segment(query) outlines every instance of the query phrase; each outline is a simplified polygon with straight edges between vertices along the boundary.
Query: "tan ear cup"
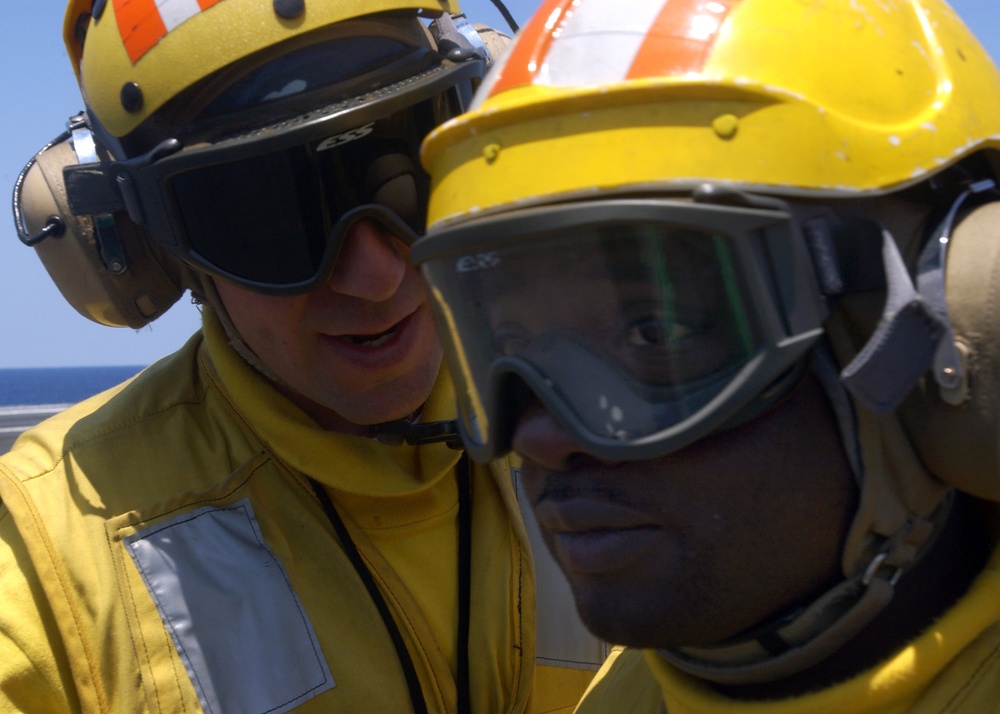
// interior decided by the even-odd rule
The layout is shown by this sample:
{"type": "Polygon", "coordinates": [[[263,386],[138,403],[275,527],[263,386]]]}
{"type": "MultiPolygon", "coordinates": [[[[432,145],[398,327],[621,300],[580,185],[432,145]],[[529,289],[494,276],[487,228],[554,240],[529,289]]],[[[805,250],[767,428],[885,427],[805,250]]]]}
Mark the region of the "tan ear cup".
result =
{"type": "Polygon", "coordinates": [[[123,214],[106,218],[117,235],[120,249],[112,259],[102,255],[102,248],[96,236],[93,217],[70,214],[63,178],[63,167],[78,161],[69,141],[63,141],[40,153],[25,176],[20,196],[26,231],[30,234],[39,231],[51,216],[58,216],[66,226],[63,235],[46,237],[34,246],[45,268],[67,302],[82,315],[100,324],[138,329],[160,316],[176,302],[183,292],[176,260],[157,247],[123,214]]]}
{"type": "Polygon", "coordinates": [[[500,58],[510,43],[512,38],[508,35],[487,25],[477,23],[473,25],[480,36],[494,61],[500,58]]]}
{"type": "Polygon", "coordinates": [[[927,468],[939,478],[962,491],[991,500],[1000,501],[1000,201],[976,207],[955,228],[948,246],[945,283],[948,308],[964,370],[962,392],[958,398],[951,394],[943,394],[933,378],[926,377],[898,412],[916,450],[927,468]]]}

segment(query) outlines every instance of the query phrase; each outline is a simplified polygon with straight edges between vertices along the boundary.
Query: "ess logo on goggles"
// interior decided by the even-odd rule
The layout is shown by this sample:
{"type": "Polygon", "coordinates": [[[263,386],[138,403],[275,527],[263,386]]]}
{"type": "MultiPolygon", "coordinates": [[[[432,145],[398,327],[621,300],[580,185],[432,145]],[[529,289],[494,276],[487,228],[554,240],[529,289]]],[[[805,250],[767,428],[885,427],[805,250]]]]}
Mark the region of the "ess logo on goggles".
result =
{"type": "Polygon", "coordinates": [[[462,256],[456,260],[456,270],[461,273],[470,272],[481,270],[487,270],[499,266],[501,261],[498,255],[492,252],[487,253],[481,253],[474,255],[462,256]]]}
{"type": "Polygon", "coordinates": [[[78,215],[105,214],[123,210],[152,238],[195,268],[255,291],[276,294],[296,294],[322,286],[332,269],[351,223],[363,217],[373,220],[409,245],[423,230],[429,180],[419,166],[419,144],[431,129],[464,109],[464,104],[482,73],[482,62],[471,61],[453,65],[446,62],[398,84],[281,122],[208,143],[201,142],[185,148],[176,138],[163,142],[147,154],[131,160],[66,167],[65,176],[71,210],[78,215]]]}
{"type": "Polygon", "coordinates": [[[361,127],[330,137],[322,142],[316,147],[316,151],[319,152],[338,147],[350,142],[367,136],[373,132],[375,125],[374,123],[370,123],[361,127]]]}
{"type": "Polygon", "coordinates": [[[537,397],[590,453],[609,459],[642,459],[676,450],[729,422],[797,364],[821,334],[827,307],[818,285],[798,216],[777,206],[737,207],[661,199],[623,199],[566,204],[522,210],[429,233],[414,246],[413,257],[428,281],[460,402],[460,432],[472,456],[483,461],[506,453],[522,405],[537,397]]]}

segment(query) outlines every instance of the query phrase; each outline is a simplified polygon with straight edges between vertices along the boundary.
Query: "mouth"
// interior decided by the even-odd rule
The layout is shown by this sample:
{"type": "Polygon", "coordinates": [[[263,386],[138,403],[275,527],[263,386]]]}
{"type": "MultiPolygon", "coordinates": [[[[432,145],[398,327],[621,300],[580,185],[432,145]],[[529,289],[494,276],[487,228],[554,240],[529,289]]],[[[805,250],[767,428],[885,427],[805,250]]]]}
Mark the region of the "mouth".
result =
{"type": "Polygon", "coordinates": [[[656,525],[655,520],[645,513],[630,506],[597,495],[577,496],[570,498],[557,499],[543,498],[535,504],[536,515],[541,525],[551,532],[575,534],[648,528],[656,525]]]}
{"type": "Polygon", "coordinates": [[[650,548],[659,536],[659,526],[651,516],[633,507],[612,501],[605,500],[594,494],[578,495],[567,499],[553,499],[543,498],[535,504],[535,514],[539,524],[554,540],[558,559],[567,570],[579,574],[597,574],[613,572],[628,568],[632,561],[650,548]]]}
{"type": "Polygon", "coordinates": [[[386,320],[359,322],[335,332],[328,332],[320,335],[322,344],[328,349],[330,358],[338,361],[338,365],[345,369],[356,370],[355,375],[362,373],[373,374],[377,372],[383,377],[390,372],[400,374],[423,359],[430,349],[428,345],[436,338],[426,312],[419,309],[400,318],[395,314],[397,321],[393,323],[386,320]]]}
{"type": "Polygon", "coordinates": [[[375,348],[382,346],[389,342],[399,332],[402,322],[394,325],[387,330],[376,334],[358,335],[344,335],[339,338],[342,340],[353,345],[375,348]]]}
{"type": "Polygon", "coordinates": [[[651,526],[636,526],[624,528],[594,529],[583,531],[565,531],[553,534],[556,558],[567,572],[583,575],[607,575],[631,571],[636,564],[649,560],[648,554],[654,552],[661,539],[659,530],[651,526]]]}

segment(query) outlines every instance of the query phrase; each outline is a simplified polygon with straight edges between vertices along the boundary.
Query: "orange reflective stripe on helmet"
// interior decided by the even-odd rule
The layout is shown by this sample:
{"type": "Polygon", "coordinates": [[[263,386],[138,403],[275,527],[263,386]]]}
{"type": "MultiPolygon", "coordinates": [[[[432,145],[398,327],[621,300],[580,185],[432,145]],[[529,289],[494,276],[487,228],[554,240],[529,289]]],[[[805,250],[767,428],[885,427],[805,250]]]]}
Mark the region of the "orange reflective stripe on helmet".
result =
{"type": "Polygon", "coordinates": [[[491,95],[515,87],[532,83],[553,39],[552,28],[562,20],[568,8],[572,7],[574,0],[544,0],[530,22],[521,29],[516,44],[502,62],[502,67],[499,71],[499,76],[492,88],[491,95]]]}
{"type": "Polygon", "coordinates": [[[266,62],[264,53],[282,54],[278,46],[289,40],[308,42],[307,35],[345,21],[369,18],[383,28],[371,30],[377,36],[386,31],[407,46],[421,46],[430,42],[417,17],[431,18],[446,12],[460,12],[456,0],[365,0],[361,2],[333,0],[297,5],[264,0],[116,0],[95,3],[91,0],[68,0],[63,38],[87,102],[87,113],[110,135],[123,138],[138,127],[173,98],[223,68],[256,57],[253,62],[266,62]],[[135,90],[135,102],[123,106],[121,92],[125,84],[135,90]],[[234,27],[254,28],[250,31],[232,32],[234,27]],[[408,29],[397,32],[401,19],[408,29]],[[298,12],[293,21],[283,15],[298,12]]]}
{"type": "Polygon", "coordinates": [[[600,81],[611,82],[648,77],[674,76],[701,71],[709,57],[726,17],[741,0],[661,0],[654,2],[626,0],[613,6],[581,0],[547,0],[521,34],[516,45],[507,57],[499,77],[492,87],[491,96],[516,87],[531,84],[565,86],[594,81],[596,71],[600,81]],[[613,34],[608,34],[609,29],[619,30],[613,34]]]}
{"type": "Polygon", "coordinates": [[[170,31],[192,17],[218,3],[221,0],[114,0],[115,13],[120,34],[130,59],[134,63],[140,58],[170,31]]]}

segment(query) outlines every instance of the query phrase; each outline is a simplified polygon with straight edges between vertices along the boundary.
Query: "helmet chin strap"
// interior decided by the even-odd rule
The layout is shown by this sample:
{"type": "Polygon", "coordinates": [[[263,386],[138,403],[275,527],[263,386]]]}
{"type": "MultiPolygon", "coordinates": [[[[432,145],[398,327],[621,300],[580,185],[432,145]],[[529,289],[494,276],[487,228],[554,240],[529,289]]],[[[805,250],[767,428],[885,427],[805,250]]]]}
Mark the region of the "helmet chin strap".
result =
{"type": "Polygon", "coordinates": [[[447,420],[421,423],[416,421],[414,417],[372,425],[369,429],[369,435],[381,443],[393,446],[398,446],[404,443],[411,445],[421,445],[444,442],[449,448],[460,450],[464,449],[459,436],[457,420],[447,420]]]}
{"type": "Polygon", "coordinates": [[[284,383],[257,355],[244,340],[236,328],[218,292],[213,278],[207,274],[196,270],[185,264],[181,264],[185,286],[191,290],[192,296],[196,302],[207,306],[214,311],[225,331],[230,345],[235,352],[246,362],[269,381],[280,385],[284,383]]]}
{"type": "MultiPolygon", "coordinates": [[[[746,685],[776,681],[806,670],[826,660],[871,623],[891,603],[898,581],[932,545],[951,511],[952,500],[949,496],[927,520],[914,516],[891,538],[886,539],[862,569],[839,583],[808,605],[787,612],[775,619],[719,645],[704,647],[686,647],[659,650],[660,654],[678,669],[704,680],[725,685],[746,685]]],[[[859,485],[863,482],[863,469],[854,410],[828,346],[822,342],[812,350],[810,369],[823,387],[835,416],[845,454],[859,485]]]]}
{"type": "Polygon", "coordinates": [[[891,603],[897,582],[929,549],[951,510],[952,498],[947,498],[930,519],[912,518],[900,532],[888,539],[863,571],[839,583],[808,606],[788,613],[754,631],[715,646],[662,649],[658,653],[678,669],[701,679],[723,685],[744,685],[777,681],[806,670],[826,660],[871,623],[891,603]]]}

